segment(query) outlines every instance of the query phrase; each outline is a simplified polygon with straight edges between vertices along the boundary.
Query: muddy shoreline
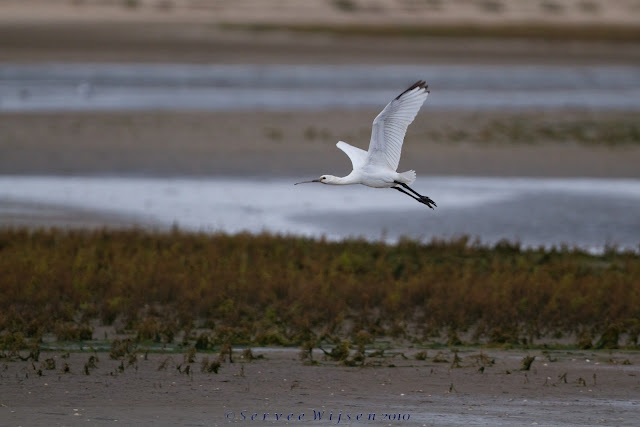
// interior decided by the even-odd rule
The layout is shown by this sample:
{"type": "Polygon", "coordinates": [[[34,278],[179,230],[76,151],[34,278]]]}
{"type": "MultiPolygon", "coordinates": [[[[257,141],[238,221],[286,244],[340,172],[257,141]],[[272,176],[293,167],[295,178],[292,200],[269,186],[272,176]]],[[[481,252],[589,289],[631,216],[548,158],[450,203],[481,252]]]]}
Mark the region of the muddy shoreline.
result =
{"type": "Polygon", "coordinates": [[[257,32],[242,30],[223,30],[201,25],[138,23],[46,23],[30,24],[0,23],[0,61],[10,63],[73,62],[117,62],[247,64],[426,64],[507,64],[518,65],[531,63],[549,65],[636,65],[640,58],[634,43],[530,40],[524,39],[488,39],[434,37],[420,38],[388,38],[380,39],[365,36],[339,37],[323,34],[295,34],[275,32],[257,32]]]}
{"type": "MultiPolygon", "coordinates": [[[[336,174],[349,172],[351,166],[347,157],[334,146],[340,139],[365,149],[368,145],[371,122],[377,111],[347,111],[185,113],[181,112],[4,114],[0,116],[0,128],[4,129],[0,143],[0,175],[81,175],[298,177],[330,171],[336,174]]],[[[631,143],[615,145],[575,142],[569,134],[566,141],[549,140],[538,136],[534,125],[532,143],[508,143],[500,132],[504,123],[528,121],[542,124],[587,121],[616,124],[637,120],[637,113],[559,111],[554,113],[466,112],[421,112],[409,129],[400,168],[412,169],[426,175],[639,178],[640,146],[631,143]],[[495,143],[492,135],[495,127],[495,143]]]]}
{"type": "Polygon", "coordinates": [[[406,415],[404,422],[387,420],[388,425],[465,425],[472,424],[513,425],[535,424],[570,425],[634,425],[640,414],[640,407],[635,397],[640,390],[640,357],[636,351],[538,351],[459,348],[457,352],[460,362],[454,365],[452,349],[428,350],[426,360],[414,360],[415,349],[402,349],[383,358],[370,358],[366,367],[347,367],[320,359],[320,366],[304,364],[294,349],[255,349],[266,358],[250,362],[237,355],[233,363],[223,362],[218,374],[200,372],[203,359],[215,360],[216,354],[196,354],[194,363],[188,363],[181,354],[139,354],[131,360],[110,360],[108,353],[42,353],[38,362],[4,361],[0,384],[1,412],[6,423],[19,424],[29,420],[29,424],[134,424],[139,423],[196,425],[259,424],[376,425],[389,413],[406,415]],[[528,372],[521,369],[524,356],[536,356],[528,372]],[[46,359],[54,359],[55,369],[49,370],[40,367],[46,359]],[[92,354],[97,357],[96,368],[84,368],[92,354]],[[366,419],[370,413],[376,414],[376,422],[366,419]],[[320,422],[316,416],[324,411],[326,418],[320,422]],[[447,362],[434,362],[436,355],[447,362]],[[275,413],[284,414],[276,421],[275,413]],[[362,413],[361,422],[354,419],[362,413]]]}

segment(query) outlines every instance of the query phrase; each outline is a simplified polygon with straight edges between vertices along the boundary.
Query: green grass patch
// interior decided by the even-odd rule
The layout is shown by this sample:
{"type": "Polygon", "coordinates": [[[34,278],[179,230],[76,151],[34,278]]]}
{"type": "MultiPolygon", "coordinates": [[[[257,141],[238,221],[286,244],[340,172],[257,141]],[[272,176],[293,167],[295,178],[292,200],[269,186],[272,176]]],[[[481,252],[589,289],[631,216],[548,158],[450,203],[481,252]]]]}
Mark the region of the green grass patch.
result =
{"type": "Polygon", "coordinates": [[[505,242],[489,248],[463,240],[422,244],[407,239],[394,246],[355,240],[334,243],[303,238],[266,235],[210,235],[179,232],[153,233],[138,230],[118,231],[84,231],[5,229],[0,232],[0,349],[4,354],[28,348],[44,337],[54,337],[61,341],[103,339],[94,335],[94,327],[107,324],[136,344],[151,348],[179,343],[183,348],[194,347],[203,352],[233,345],[350,346],[358,349],[384,339],[399,340],[425,346],[455,338],[456,344],[485,344],[499,347],[533,345],[542,337],[574,335],[603,348],[636,347],[640,330],[640,254],[609,251],[598,257],[576,250],[525,250],[505,242]]]}

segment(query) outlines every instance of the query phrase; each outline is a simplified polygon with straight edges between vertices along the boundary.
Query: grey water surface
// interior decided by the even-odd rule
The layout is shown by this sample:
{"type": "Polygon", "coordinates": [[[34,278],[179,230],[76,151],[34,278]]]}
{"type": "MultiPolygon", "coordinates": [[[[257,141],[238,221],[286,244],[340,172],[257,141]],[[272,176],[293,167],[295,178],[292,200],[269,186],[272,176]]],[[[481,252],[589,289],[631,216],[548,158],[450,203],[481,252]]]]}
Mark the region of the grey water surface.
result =
{"type": "Polygon", "coordinates": [[[386,66],[256,65],[138,64],[54,64],[0,64],[0,112],[57,111],[203,110],[210,111],[278,110],[346,108],[377,108],[419,78],[426,80],[432,92],[425,109],[567,108],[625,110],[640,110],[640,66],[547,66],[445,65],[429,66],[407,65],[386,66]]]}
{"type": "Polygon", "coordinates": [[[323,237],[333,240],[356,238],[394,243],[404,236],[423,241],[454,238],[467,235],[486,244],[494,244],[504,239],[530,247],[555,247],[566,245],[598,253],[611,246],[633,250],[640,250],[640,179],[585,179],[420,177],[412,187],[436,201],[439,207],[432,210],[391,189],[376,189],[360,186],[333,187],[319,184],[293,185],[293,180],[246,180],[215,178],[169,178],[0,176],[0,218],[21,215],[38,215],[55,225],[62,209],[84,212],[94,223],[117,226],[127,222],[164,229],[174,226],[192,231],[237,233],[242,231],[323,237]]]}

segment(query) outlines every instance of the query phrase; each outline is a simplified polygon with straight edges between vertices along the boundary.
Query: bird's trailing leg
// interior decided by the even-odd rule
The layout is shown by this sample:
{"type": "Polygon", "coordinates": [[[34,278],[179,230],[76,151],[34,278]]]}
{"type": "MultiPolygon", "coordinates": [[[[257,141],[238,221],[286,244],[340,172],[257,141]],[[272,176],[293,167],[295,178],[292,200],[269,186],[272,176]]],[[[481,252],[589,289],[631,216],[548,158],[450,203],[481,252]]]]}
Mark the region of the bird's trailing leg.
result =
{"type": "Polygon", "coordinates": [[[400,185],[413,193],[413,195],[403,190],[399,187],[391,187],[403,193],[408,195],[421,203],[426,204],[429,208],[433,209],[434,206],[437,207],[436,203],[428,197],[420,194],[414,190],[404,183],[396,182],[396,184],[400,185]]]}
{"type": "Polygon", "coordinates": [[[399,187],[390,187],[397,190],[405,194],[418,201],[422,203],[422,201],[418,198],[411,194],[405,191],[399,187]]]}

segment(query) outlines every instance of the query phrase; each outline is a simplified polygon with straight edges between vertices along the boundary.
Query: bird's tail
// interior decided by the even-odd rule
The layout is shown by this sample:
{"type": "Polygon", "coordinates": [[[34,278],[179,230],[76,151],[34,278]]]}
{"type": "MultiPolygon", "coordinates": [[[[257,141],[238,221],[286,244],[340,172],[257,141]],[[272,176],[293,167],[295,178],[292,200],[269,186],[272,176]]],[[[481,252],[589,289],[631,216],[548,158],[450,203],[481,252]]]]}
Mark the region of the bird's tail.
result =
{"type": "Polygon", "coordinates": [[[416,179],[416,173],[414,170],[410,170],[399,174],[402,180],[402,182],[408,185],[413,183],[416,179]]]}

